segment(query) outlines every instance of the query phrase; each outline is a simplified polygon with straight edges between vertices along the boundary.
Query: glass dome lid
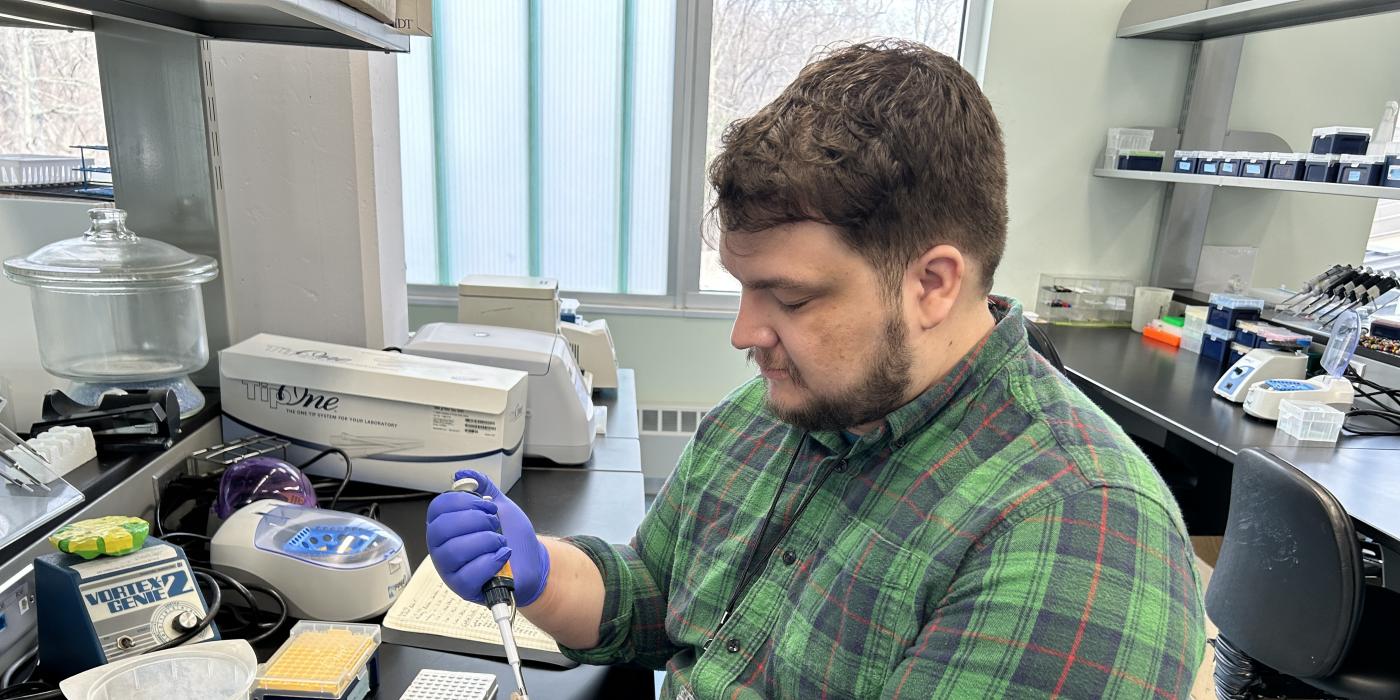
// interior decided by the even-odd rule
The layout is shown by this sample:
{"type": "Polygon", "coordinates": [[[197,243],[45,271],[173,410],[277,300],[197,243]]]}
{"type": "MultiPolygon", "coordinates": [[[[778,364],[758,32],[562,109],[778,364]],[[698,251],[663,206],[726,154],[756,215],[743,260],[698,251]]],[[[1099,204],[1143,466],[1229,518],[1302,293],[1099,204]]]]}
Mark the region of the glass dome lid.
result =
{"type": "Polygon", "coordinates": [[[218,262],[208,256],[192,254],[164,242],[140,237],[125,227],[126,211],[113,208],[94,208],[89,211],[91,226],[82,237],[62,240],[43,247],[28,256],[12,258],[3,262],[4,274],[16,283],[36,287],[74,291],[122,292],[156,288],[181,287],[210,281],[218,275],[218,262]]]}

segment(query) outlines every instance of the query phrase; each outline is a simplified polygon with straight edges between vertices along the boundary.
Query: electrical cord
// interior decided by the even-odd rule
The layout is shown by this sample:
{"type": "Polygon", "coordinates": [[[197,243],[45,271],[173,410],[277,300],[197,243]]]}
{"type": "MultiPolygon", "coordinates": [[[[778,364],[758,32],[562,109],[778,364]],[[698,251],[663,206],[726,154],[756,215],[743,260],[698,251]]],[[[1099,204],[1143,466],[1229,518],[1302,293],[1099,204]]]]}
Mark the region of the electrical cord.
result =
{"type": "Polygon", "coordinates": [[[346,485],[351,481],[353,473],[352,460],[346,452],[338,448],[330,447],[320,452],[297,467],[304,472],[308,468],[323,458],[332,454],[338,454],[345,462],[345,474],[330,503],[329,508],[335,510],[346,485]]]}
{"type": "Polygon", "coordinates": [[[249,609],[254,615],[251,622],[243,620],[241,611],[232,606],[225,606],[237,621],[237,625],[228,627],[223,631],[230,636],[241,636],[251,644],[261,641],[277,631],[289,616],[289,608],[283,596],[274,589],[256,584],[245,584],[224,573],[213,569],[195,568],[195,571],[209,575],[230,588],[246,601],[249,609]],[[253,594],[253,590],[262,593],[275,601],[279,607],[277,619],[271,622],[259,622],[256,616],[264,611],[253,594]],[[262,630],[257,634],[250,636],[244,636],[249,630],[262,630]]]}
{"type": "MultiPolygon", "coordinates": [[[[23,655],[7,668],[0,680],[0,689],[6,689],[10,687],[15,677],[22,668],[34,660],[37,656],[38,651],[37,646],[23,655]]],[[[26,674],[25,680],[27,680],[30,674],[26,674]]]]}
{"type": "Polygon", "coordinates": [[[1360,376],[1348,367],[1345,375],[1352,383],[1357,396],[1373,403],[1377,408],[1360,408],[1354,407],[1348,411],[1343,423],[1343,430],[1349,434],[1359,436],[1400,436],[1400,389],[1390,388],[1360,376]],[[1354,421],[1361,418],[1369,418],[1391,424],[1391,428],[1368,427],[1359,425],[1354,421]]]}
{"type": "Polygon", "coordinates": [[[345,504],[356,503],[387,503],[411,501],[434,497],[439,494],[427,492],[413,492],[415,493],[397,494],[389,494],[354,496],[347,496],[340,498],[339,503],[345,504]]]}

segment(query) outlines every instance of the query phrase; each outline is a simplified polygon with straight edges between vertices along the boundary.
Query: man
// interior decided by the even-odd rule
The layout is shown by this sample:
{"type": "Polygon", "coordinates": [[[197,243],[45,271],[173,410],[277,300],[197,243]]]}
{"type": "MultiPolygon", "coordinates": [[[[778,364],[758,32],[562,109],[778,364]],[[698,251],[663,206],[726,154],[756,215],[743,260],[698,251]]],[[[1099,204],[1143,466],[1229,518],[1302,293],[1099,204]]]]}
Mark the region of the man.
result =
{"type": "Polygon", "coordinates": [[[526,617],[555,636],[571,657],[588,664],[635,663],[669,670],[662,697],[787,698],[1186,697],[1204,651],[1203,615],[1190,545],[1176,505],[1152,467],[1119,428],[1028,347],[1019,305],[988,295],[1006,236],[1006,180],[1001,132],[985,95],[957,63],[918,44],[893,41],[838,50],[810,64],[771,105],[729,127],[709,177],[717,192],[721,260],[743,287],[731,342],[750,353],[762,372],[709,412],[629,547],[586,537],[540,540],[522,512],[495,490],[495,505],[466,494],[444,493],[429,507],[428,539],[435,565],[451,588],[469,599],[509,557],[526,617]]]}

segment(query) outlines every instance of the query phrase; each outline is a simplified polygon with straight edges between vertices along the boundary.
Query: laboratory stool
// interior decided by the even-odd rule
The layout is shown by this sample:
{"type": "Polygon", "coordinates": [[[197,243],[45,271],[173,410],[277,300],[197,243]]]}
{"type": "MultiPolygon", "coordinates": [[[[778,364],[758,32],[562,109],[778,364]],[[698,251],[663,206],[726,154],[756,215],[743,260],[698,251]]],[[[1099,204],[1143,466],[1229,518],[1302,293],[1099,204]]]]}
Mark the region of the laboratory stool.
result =
{"type": "MultiPolygon", "coordinates": [[[[1221,699],[1275,697],[1291,677],[1321,691],[1345,698],[1400,698],[1400,665],[1395,659],[1396,636],[1400,626],[1400,597],[1394,592],[1366,583],[1367,574],[1379,575],[1379,565],[1365,560],[1352,521],[1332,494],[1288,463],[1263,450],[1249,449],[1240,452],[1235,463],[1228,518],[1221,551],[1206,597],[1207,612],[1220,631],[1215,648],[1217,696],[1221,699]]],[[[1317,693],[1304,690],[1301,697],[1317,697],[1317,693]]]]}

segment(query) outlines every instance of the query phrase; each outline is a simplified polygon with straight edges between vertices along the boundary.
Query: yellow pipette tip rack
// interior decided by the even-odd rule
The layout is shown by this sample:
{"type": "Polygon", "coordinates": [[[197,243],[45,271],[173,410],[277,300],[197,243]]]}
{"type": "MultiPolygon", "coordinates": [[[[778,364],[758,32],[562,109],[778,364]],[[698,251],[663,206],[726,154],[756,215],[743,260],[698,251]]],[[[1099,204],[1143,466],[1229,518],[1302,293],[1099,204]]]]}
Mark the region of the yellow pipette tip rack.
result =
{"type": "Polygon", "coordinates": [[[48,539],[51,545],[62,552],[76,555],[90,561],[100,555],[121,556],[141,549],[149,533],[149,524],[141,518],[126,516],[108,516],[79,521],[66,525],[54,532],[48,539]]]}
{"type": "Polygon", "coordinates": [[[288,639],[260,670],[255,686],[254,697],[272,695],[311,698],[341,698],[354,682],[364,672],[380,645],[381,633],[379,625],[369,625],[300,621],[292,628],[288,639]]]}

